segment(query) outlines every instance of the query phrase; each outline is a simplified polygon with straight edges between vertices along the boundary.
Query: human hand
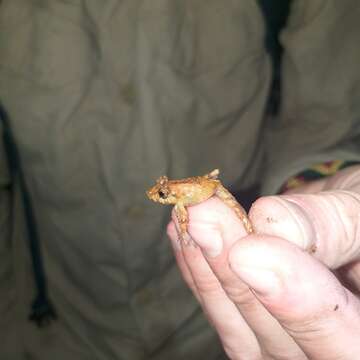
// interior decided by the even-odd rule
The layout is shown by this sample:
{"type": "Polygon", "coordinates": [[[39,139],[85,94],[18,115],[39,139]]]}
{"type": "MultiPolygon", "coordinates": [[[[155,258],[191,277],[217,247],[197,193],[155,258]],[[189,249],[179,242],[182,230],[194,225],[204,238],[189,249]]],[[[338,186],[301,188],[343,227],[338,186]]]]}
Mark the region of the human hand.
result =
{"type": "Polygon", "coordinates": [[[198,246],[191,246],[178,243],[175,218],[168,226],[168,234],[172,241],[178,265],[186,282],[191,289],[218,333],[224,348],[230,358],[251,360],[264,359],[306,359],[323,360],[360,358],[360,234],[359,230],[360,204],[360,166],[354,166],[341,171],[331,178],[312,183],[302,188],[299,194],[294,193],[260,198],[252,206],[249,215],[255,229],[256,235],[247,235],[233,211],[215,197],[198,205],[188,208],[190,220],[188,230],[190,238],[198,246]]]}

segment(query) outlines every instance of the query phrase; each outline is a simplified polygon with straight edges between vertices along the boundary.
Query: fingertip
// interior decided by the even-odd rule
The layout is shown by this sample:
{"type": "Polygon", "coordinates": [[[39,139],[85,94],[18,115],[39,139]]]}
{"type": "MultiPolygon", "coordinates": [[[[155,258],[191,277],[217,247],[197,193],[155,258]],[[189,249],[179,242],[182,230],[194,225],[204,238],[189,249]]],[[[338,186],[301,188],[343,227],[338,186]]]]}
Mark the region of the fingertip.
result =
{"type": "MultiPolygon", "coordinates": [[[[234,211],[224,204],[221,200],[216,197],[214,197],[196,205],[187,207],[189,222],[187,228],[187,233],[181,236],[190,238],[189,243],[193,243],[199,246],[206,256],[213,258],[221,254],[222,250],[223,250],[224,240],[233,242],[236,237],[237,240],[238,235],[245,232],[235,214],[234,211]]],[[[179,227],[174,210],[172,213],[172,217],[174,225],[170,226],[169,230],[172,238],[174,237],[174,227],[178,234],[179,232],[179,227]]]]}
{"type": "Polygon", "coordinates": [[[282,239],[277,237],[264,235],[254,234],[246,237],[235,243],[230,250],[229,255],[229,261],[231,268],[239,275],[243,268],[251,269],[259,269],[274,271],[281,270],[286,271],[287,264],[288,252],[295,250],[293,245],[282,239]]]}
{"type": "Polygon", "coordinates": [[[189,227],[189,231],[192,236],[199,245],[201,247],[208,249],[211,257],[218,255],[222,251],[223,247],[229,247],[237,240],[247,234],[242,222],[239,219],[234,210],[217,197],[214,197],[198,205],[189,208],[190,222],[189,227]]]}

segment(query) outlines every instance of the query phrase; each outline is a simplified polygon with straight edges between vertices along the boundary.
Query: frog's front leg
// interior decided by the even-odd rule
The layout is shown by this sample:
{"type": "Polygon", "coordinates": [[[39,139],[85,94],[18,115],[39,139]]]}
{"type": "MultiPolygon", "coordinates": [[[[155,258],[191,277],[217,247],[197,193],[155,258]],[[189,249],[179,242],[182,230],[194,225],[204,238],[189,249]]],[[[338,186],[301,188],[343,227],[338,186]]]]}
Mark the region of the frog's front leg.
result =
{"type": "Polygon", "coordinates": [[[233,195],[220,183],[217,188],[215,194],[228,206],[233,209],[238,217],[242,222],[244,227],[248,234],[253,233],[253,227],[248,217],[246,212],[243,207],[239,204],[233,195]]]}
{"type": "Polygon", "coordinates": [[[177,203],[174,208],[175,210],[176,217],[180,228],[180,234],[181,240],[183,240],[183,236],[187,233],[187,229],[189,220],[188,213],[185,207],[182,203],[177,203]]]}
{"type": "Polygon", "coordinates": [[[179,237],[179,241],[183,241],[186,245],[188,245],[192,242],[189,240],[187,240],[188,236],[186,236],[189,222],[189,218],[187,210],[185,206],[181,203],[177,203],[174,208],[176,216],[179,226],[179,234],[178,232],[179,237]]]}

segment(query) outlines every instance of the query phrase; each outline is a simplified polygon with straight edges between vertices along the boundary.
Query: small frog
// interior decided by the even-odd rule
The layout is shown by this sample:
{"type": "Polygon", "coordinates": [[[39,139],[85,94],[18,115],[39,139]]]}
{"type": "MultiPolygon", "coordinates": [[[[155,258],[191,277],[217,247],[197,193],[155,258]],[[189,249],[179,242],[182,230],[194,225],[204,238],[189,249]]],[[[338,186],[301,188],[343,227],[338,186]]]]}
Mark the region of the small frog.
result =
{"type": "Polygon", "coordinates": [[[167,205],[174,205],[175,212],[180,228],[180,232],[179,236],[181,241],[187,230],[189,219],[186,207],[198,204],[206,200],[215,195],[219,198],[227,205],[234,210],[236,214],[242,222],[247,232],[252,234],[253,230],[252,225],[248,217],[246,212],[233,196],[222,184],[218,177],[219,173],[219,169],[215,169],[208,174],[201,176],[192,177],[179,180],[170,180],[165,176],[161,176],[156,182],[156,184],[147,191],[147,195],[152,201],[167,205]]]}

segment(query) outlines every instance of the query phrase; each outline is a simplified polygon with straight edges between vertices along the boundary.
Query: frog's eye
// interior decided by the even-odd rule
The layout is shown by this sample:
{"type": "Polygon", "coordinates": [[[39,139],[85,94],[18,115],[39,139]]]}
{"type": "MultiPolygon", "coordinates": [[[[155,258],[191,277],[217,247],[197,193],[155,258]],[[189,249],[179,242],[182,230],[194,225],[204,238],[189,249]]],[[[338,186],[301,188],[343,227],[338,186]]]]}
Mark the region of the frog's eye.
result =
{"type": "Polygon", "coordinates": [[[163,199],[166,199],[167,195],[161,190],[159,190],[158,193],[159,197],[163,199]]]}

